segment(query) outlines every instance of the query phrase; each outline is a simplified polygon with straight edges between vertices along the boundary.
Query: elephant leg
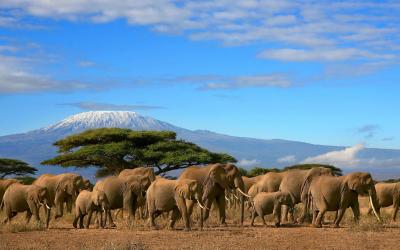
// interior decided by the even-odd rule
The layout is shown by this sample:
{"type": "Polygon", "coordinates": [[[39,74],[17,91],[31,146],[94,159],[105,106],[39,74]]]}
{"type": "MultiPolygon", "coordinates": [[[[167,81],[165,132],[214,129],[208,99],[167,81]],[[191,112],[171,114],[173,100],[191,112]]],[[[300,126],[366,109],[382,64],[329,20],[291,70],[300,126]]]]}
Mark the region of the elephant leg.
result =
{"type": "Polygon", "coordinates": [[[83,222],[85,215],[81,214],[80,216],[79,223],[79,228],[82,228],[80,229],[84,228],[84,223],[83,222]]]}
{"type": "Polygon", "coordinates": [[[257,211],[256,213],[255,209],[253,209],[251,217],[251,226],[254,226],[254,222],[256,217],[257,217],[257,211]]]}
{"type": "Polygon", "coordinates": [[[288,206],[284,205],[282,205],[282,212],[281,217],[282,215],[282,221],[287,222],[289,222],[288,215],[288,206]]]}
{"type": "MultiPolygon", "coordinates": [[[[190,230],[190,223],[189,218],[190,218],[188,214],[186,204],[186,200],[183,198],[177,198],[176,200],[178,208],[184,222],[186,232],[190,230]]],[[[171,216],[171,220],[172,219],[174,215],[174,211],[173,211],[171,216]]]]}
{"type": "Polygon", "coordinates": [[[226,217],[225,210],[226,205],[225,203],[225,199],[224,195],[220,195],[222,196],[217,197],[216,201],[218,206],[219,212],[220,225],[222,226],[226,226],[226,222],[225,221],[226,217]]]}
{"type": "Polygon", "coordinates": [[[116,227],[115,223],[113,221],[111,213],[111,210],[108,210],[107,212],[109,220],[110,220],[110,227],[116,227]]]}
{"type": "MultiPolygon", "coordinates": [[[[211,199],[207,199],[209,200],[206,200],[204,204],[205,206],[206,207],[211,209],[212,204],[212,200],[211,199]]],[[[207,220],[209,216],[210,210],[206,209],[205,208],[204,214],[204,218],[203,218],[205,222],[207,220]]]]}
{"type": "Polygon", "coordinates": [[[93,212],[93,210],[91,209],[88,214],[86,225],[87,230],[88,229],[90,225],[91,220],[93,212]]]}
{"type": "Polygon", "coordinates": [[[155,220],[160,214],[161,216],[161,212],[157,210],[151,210],[149,211],[149,215],[150,227],[153,229],[157,229],[155,222],[155,220]]]}
{"type": "MultiPolygon", "coordinates": [[[[179,220],[180,215],[181,215],[179,210],[176,206],[172,211],[169,224],[169,228],[172,229],[174,228],[175,223],[178,218],[179,220]]],[[[186,224],[185,226],[187,226],[186,224]]],[[[185,229],[187,229],[186,227],[185,229]]]]}
{"type": "Polygon", "coordinates": [[[17,212],[10,212],[8,215],[8,217],[5,222],[8,220],[9,223],[11,223],[12,218],[16,216],[17,214],[17,212]]]}
{"type": "Polygon", "coordinates": [[[316,218],[316,220],[314,226],[320,228],[322,227],[322,222],[321,224],[324,215],[327,210],[327,208],[326,207],[322,207],[322,209],[321,207],[316,218]]]}
{"type": "Polygon", "coordinates": [[[80,215],[78,214],[76,214],[73,222],[73,227],[76,228],[77,228],[77,224],[80,217],[80,215]]]}
{"type": "Polygon", "coordinates": [[[315,210],[313,211],[312,224],[315,225],[317,216],[318,214],[318,210],[315,210]]]}
{"type": "Polygon", "coordinates": [[[30,212],[29,209],[26,213],[25,220],[26,218],[26,223],[28,224],[32,216],[31,210],[30,212]]]}
{"type": "MultiPolygon", "coordinates": [[[[351,205],[352,212],[353,211],[354,216],[354,220],[357,224],[359,222],[360,212],[359,204],[358,199],[351,205]]],[[[338,217],[338,214],[337,215],[338,217]]]]}
{"type": "Polygon", "coordinates": [[[334,223],[335,228],[336,227],[339,227],[339,225],[345,213],[346,209],[347,208],[339,208],[337,215],[337,217],[334,223]]]}
{"type": "Polygon", "coordinates": [[[397,213],[399,209],[399,205],[400,204],[397,203],[393,204],[393,212],[392,217],[393,221],[396,221],[397,213]]]}

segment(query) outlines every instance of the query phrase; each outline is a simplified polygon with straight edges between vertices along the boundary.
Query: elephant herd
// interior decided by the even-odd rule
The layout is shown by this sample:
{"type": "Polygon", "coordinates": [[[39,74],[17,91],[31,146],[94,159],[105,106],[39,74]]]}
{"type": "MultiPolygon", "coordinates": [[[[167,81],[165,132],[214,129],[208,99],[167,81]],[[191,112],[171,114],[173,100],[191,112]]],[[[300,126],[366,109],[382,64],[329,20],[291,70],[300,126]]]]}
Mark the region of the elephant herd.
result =
{"type": "Polygon", "coordinates": [[[199,212],[198,227],[202,230],[204,221],[208,219],[212,205],[218,210],[220,225],[226,225],[226,213],[227,203],[238,205],[239,222],[243,226],[245,203],[251,212],[251,226],[258,215],[266,225],[264,215],[274,214],[275,226],[280,226],[282,220],[293,223],[302,223],[311,214],[314,227],[321,227],[324,215],[328,211],[337,211],[334,224],[337,228],[347,208],[352,208],[355,220],[359,221],[360,211],[358,200],[358,195],[369,195],[370,209],[381,222],[380,207],[393,206],[393,220],[395,220],[400,200],[400,183],[375,183],[369,173],[357,172],[342,176],[334,176],[330,168],[317,167],[306,170],[295,169],[277,173],[273,172],[251,178],[242,176],[238,168],[232,164],[212,164],[205,166],[193,166],[184,170],[176,180],[171,180],[155,175],[152,168],[142,167],[124,170],[117,176],[112,176],[99,180],[93,187],[88,180],[77,174],[67,173],[57,175],[45,174],[36,179],[32,185],[24,185],[14,179],[0,180],[0,198],[1,206],[6,216],[4,223],[11,223],[11,219],[20,212],[26,212],[27,224],[33,215],[40,223],[39,210],[43,207],[46,217],[46,227],[50,226],[51,210],[55,210],[54,219],[64,216],[64,205],[70,213],[75,203],[73,227],[78,228],[89,227],[92,215],[95,214],[95,223],[97,227],[116,227],[111,210],[128,211],[128,224],[133,222],[137,209],[142,218],[147,217],[151,228],[156,229],[155,219],[163,213],[169,213],[169,227],[173,228],[179,218],[183,218],[184,230],[191,230],[191,215],[196,204],[199,212]],[[303,209],[296,221],[293,213],[296,204],[302,204],[303,209]]]}

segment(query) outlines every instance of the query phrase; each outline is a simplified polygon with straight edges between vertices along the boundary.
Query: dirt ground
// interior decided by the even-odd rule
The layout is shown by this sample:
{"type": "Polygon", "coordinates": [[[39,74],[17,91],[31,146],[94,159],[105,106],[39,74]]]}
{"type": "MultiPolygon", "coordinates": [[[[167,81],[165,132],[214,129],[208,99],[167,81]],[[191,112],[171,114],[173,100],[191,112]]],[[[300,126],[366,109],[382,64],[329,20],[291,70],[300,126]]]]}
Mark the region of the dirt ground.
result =
{"type": "MultiPolygon", "coordinates": [[[[51,228],[47,230],[41,227],[29,226],[27,227],[23,221],[23,215],[18,215],[11,225],[1,225],[0,230],[0,249],[132,249],[276,249],[398,249],[400,244],[400,223],[390,222],[390,209],[385,209],[382,213],[385,221],[383,225],[377,223],[375,217],[363,215],[359,224],[352,223],[352,212],[348,210],[340,228],[333,228],[328,224],[320,229],[314,228],[309,225],[284,225],[280,228],[273,227],[272,217],[268,216],[269,225],[265,227],[261,225],[260,221],[256,221],[256,227],[249,227],[250,220],[246,214],[246,222],[244,227],[240,227],[237,223],[234,209],[228,212],[228,227],[217,227],[217,216],[214,211],[202,232],[194,224],[192,232],[183,232],[181,222],[176,225],[177,230],[169,230],[165,228],[168,220],[159,218],[157,224],[163,229],[157,230],[150,230],[144,221],[136,221],[136,226],[128,227],[123,219],[119,218],[117,222],[117,228],[111,229],[73,229],[71,223],[73,215],[68,214],[61,220],[51,222],[51,228]]],[[[328,214],[326,219],[328,222],[333,218],[333,214],[328,214]]],[[[361,213],[365,214],[367,208],[363,208],[361,213]]]]}

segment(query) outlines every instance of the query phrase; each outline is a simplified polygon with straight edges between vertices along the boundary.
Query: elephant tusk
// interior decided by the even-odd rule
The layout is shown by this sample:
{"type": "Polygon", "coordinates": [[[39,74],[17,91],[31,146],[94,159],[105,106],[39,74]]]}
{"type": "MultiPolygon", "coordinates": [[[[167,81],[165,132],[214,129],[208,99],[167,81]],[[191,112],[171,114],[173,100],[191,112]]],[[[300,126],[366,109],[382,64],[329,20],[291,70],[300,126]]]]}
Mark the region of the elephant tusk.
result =
{"type": "Polygon", "coordinates": [[[227,196],[225,196],[225,200],[229,202],[229,200],[227,196]]]}
{"type": "Polygon", "coordinates": [[[242,191],[239,187],[237,189],[239,193],[240,193],[244,196],[250,198],[252,197],[242,191]]]}
{"type": "Polygon", "coordinates": [[[369,198],[372,209],[375,215],[378,220],[378,221],[382,223],[382,219],[381,218],[378,214],[374,205],[372,201],[372,198],[370,194],[369,193],[369,198]]]}
{"type": "Polygon", "coordinates": [[[210,210],[210,209],[202,205],[198,199],[197,201],[200,208],[210,210]]]}
{"type": "Polygon", "coordinates": [[[240,199],[233,193],[232,194],[234,197],[235,198],[238,200],[240,199]]]}
{"type": "Polygon", "coordinates": [[[45,203],[46,208],[50,210],[51,208],[46,204],[45,203]]]}

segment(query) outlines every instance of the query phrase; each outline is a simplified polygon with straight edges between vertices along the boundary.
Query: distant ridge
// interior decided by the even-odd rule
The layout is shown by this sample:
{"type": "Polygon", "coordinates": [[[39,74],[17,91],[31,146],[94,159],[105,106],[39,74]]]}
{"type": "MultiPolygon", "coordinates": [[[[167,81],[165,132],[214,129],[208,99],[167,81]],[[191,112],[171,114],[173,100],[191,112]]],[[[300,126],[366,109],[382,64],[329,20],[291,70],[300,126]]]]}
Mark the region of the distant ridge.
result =
{"type": "MultiPolygon", "coordinates": [[[[17,158],[28,162],[39,168],[39,174],[46,172],[57,173],[72,170],[46,166],[40,166],[40,162],[56,155],[56,148],[52,145],[55,141],[72,134],[81,132],[87,129],[106,127],[112,127],[127,128],[135,130],[170,130],[177,133],[178,138],[193,142],[212,151],[229,153],[235,157],[245,166],[255,166],[282,167],[296,163],[310,157],[336,150],[340,150],[345,147],[318,145],[300,142],[276,139],[268,140],[233,136],[221,134],[206,130],[190,130],[175,126],[169,123],[128,111],[90,111],[76,114],[68,117],[57,123],[46,127],[24,133],[0,137],[0,157],[17,158]]],[[[400,158],[400,150],[380,149],[365,149],[359,155],[364,158],[385,159],[400,158]]],[[[400,176],[400,169],[376,166],[366,168],[360,165],[356,170],[370,171],[382,178],[400,176]]],[[[79,170],[89,177],[93,175],[93,170],[79,170]]]]}

